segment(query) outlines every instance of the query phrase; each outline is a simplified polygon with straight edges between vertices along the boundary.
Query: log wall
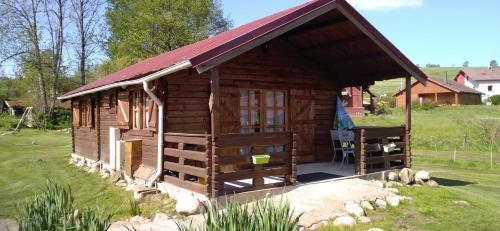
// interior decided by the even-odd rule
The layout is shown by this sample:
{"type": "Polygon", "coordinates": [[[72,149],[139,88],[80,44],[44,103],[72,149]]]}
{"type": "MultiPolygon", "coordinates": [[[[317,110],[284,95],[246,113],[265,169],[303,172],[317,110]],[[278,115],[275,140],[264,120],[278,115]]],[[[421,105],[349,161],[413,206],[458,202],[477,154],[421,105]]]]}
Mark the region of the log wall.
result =
{"type": "Polygon", "coordinates": [[[287,115],[287,130],[297,133],[297,159],[299,163],[310,162],[321,160],[329,160],[332,156],[331,144],[329,130],[332,126],[332,122],[335,109],[335,100],[337,93],[337,87],[332,78],[313,63],[308,62],[306,58],[284,40],[276,39],[263,46],[249,51],[219,66],[220,74],[221,100],[221,133],[239,133],[239,88],[270,89],[283,89],[287,91],[289,105],[287,115]],[[301,108],[298,104],[303,104],[305,108],[301,108]],[[307,103],[303,99],[310,99],[307,103]],[[307,97],[298,97],[302,95],[307,97]]]}

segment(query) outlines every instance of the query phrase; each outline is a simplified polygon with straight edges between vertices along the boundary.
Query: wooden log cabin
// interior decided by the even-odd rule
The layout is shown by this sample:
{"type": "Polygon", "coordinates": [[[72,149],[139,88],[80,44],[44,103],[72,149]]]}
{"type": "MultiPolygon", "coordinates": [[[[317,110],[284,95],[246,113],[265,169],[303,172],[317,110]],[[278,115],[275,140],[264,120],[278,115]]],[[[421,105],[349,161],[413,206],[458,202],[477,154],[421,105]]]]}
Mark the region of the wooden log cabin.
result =
{"type": "MultiPolygon", "coordinates": [[[[129,151],[139,153],[134,159],[125,157],[125,161],[140,161],[139,167],[127,167],[133,174],[146,172],[145,183],[160,182],[211,198],[226,194],[294,184],[301,166],[307,163],[331,163],[333,155],[330,133],[335,112],[336,98],[344,87],[372,85],[376,81],[406,76],[406,85],[410,85],[411,77],[424,84],[427,78],[417,67],[344,0],[314,0],[269,16],[187,46],[145,60],[64,94],[59,100],[71,100],[73,115],[73,154],[87,158],[102,161],[107,168],[116,169],[123,157],[118,154],[123,148],[114,142],[133,141],[137,148],[124,148],[129,151]],[[262,165],[252,164],[252,155],[270,153],[269,163],[262,165]],[[235,188],[235,182],[247,182],[235,188]]],[[[411,122],[409,98],[407,98],[407,123],[399,127],[364,127],[356,129],[356,174],[365,174],[375,171],[411,166],[410,137],[411,122]],[[374,150],[379,143],[396,142],[399,151],[394,154],[374,150]]]]}

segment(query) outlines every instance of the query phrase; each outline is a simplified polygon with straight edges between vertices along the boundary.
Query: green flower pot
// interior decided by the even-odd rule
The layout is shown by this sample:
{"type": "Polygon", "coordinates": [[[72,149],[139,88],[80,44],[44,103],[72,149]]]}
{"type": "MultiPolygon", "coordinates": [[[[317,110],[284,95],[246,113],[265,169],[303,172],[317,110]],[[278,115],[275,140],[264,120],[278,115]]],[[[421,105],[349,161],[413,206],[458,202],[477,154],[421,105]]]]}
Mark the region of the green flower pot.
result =
{"type": "Polygon", "coordinates": [[[270,159],[270,155],[266,154],[262,154],[264,155],[252,155],[252,158],[253,164],[258,165],[266,164],[268,163],[270,159]]]}

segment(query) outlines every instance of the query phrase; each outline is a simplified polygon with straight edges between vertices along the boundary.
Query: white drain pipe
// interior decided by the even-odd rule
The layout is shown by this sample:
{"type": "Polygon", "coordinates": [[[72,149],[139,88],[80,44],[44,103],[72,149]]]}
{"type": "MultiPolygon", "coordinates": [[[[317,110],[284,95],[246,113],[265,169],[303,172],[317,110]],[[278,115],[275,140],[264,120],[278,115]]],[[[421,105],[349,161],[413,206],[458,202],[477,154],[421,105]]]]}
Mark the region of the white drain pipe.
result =
{"type": "Polygon", "coordinates": [[[147,81],[143,81],[143,88],[144,90],[158,106],[158,115],[157,134],[158,138],[157,153],[157,166],[156,173],[152,179],[148,182],[148,187],[152,187],[152,186],[157,179],[161,176],[163,169],[162,165],[163,159],[163,120],[164,113],[163,108],[164,104],[163,103],[149,88],[148,83],[147,81]]]}

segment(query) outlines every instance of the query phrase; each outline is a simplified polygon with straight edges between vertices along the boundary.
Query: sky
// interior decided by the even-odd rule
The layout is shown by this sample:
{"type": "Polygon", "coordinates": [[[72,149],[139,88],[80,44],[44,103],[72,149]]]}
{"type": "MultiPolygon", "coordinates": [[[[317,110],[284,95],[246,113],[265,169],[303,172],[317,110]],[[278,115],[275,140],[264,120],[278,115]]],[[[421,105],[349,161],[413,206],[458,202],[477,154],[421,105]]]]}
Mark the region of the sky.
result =
{"type": "MultiPolygon", "coordinates": [[[[488,66],[492,58],[500,62],[500,0],[476,0],[472,1],[458,0],[347,0],[385,36],[411,60],[422,67],[429,63],[445,66],[461,66],[465,61],[469,61],[471,66],[488,66]]],[[[235,27],[268,15],[295,6],[307,0],[222,0],[222,7],[227,16],[232,19],[235,27]]]]}

